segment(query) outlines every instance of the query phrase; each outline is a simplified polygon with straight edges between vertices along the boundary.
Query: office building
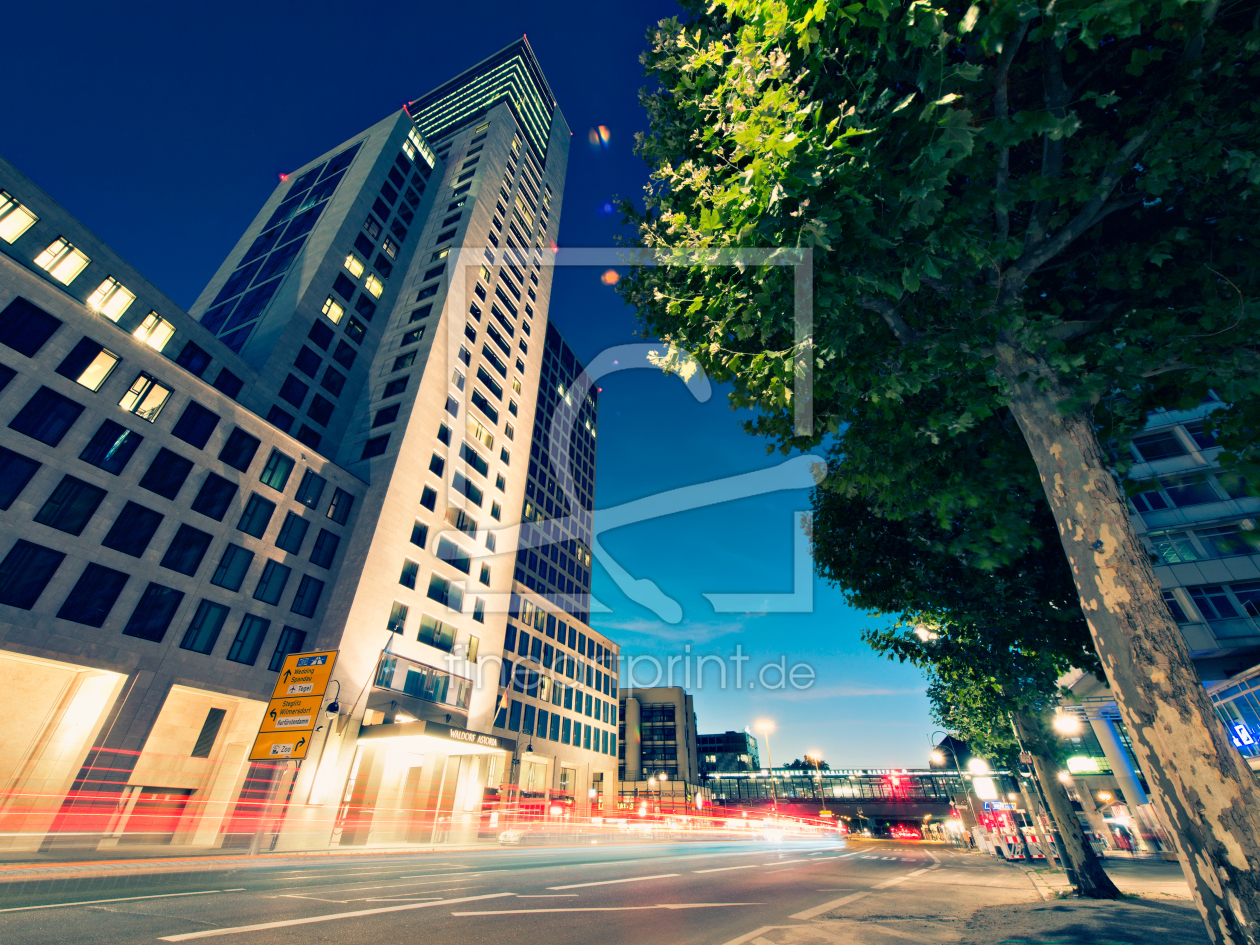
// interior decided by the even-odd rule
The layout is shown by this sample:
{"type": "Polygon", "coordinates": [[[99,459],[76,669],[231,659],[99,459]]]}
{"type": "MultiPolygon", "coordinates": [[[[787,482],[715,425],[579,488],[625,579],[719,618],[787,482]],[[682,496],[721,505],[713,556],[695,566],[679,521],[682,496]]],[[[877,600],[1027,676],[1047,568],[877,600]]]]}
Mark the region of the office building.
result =
{"type": "Polygon", "coordinates": [[[0,681],[32,710],[0,740],[0,848],[156,843],[211,847],[256,843],[264,799],[269,845],[277,849],[468,839],[493,828],[503,809],[484,800],[515,796],[538,774],[510,717],[498,729],[505,649],[520,644],[520,624],[566,626],[565,689],[546,726],[583,734],[548,762],[547,782],[590,798],[596,774],[611,782],[616,707],[615,646],[586,628],[596,413],[593,392],[574,404],[572,354],[547,320],[552,271],[546,250],[556,239],[570,134],[531,49],[522,39],[285,176],[188,312],[183,311],[13,167],[0,161],[0,425],[0,681]],[[328,709],[299,762],[250,763],[248,755],[287,652],[338,649],[328,709]],[[536,443],[557,417],[582,431],[536,443]],[[575,462],[558,471],[559,443],[575,462]],[[528,512],[528,549],[517,525],[528,512]]]}
{"type": "Polygon", "coordinates": [[[680,686],[625,688],[620,695],[621,719],[618,750],[621,806],[629,808],[641,807],[640,799],[656,797],[661,806],[679,810],[688,808],[699,791],[697,729],[693,698],[680,686]]]}
{"type": "Polygon", "coordinates": [[[720,734],[697,735],[698,771],[702,776],[715,772],[761,771],[757,741],[749,732],[728,731],[720,734]]]}

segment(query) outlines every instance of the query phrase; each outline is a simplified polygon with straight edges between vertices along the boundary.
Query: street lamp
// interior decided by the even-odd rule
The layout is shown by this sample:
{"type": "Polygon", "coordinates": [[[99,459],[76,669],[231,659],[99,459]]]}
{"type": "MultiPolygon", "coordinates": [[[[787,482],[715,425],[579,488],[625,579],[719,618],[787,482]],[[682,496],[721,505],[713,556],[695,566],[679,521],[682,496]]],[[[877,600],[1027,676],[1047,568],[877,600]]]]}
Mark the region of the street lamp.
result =
{"type": "Polygon", "coordinates": [[[774,730],[774,724],[768,721],[763,720],[755,724],[758,731],[762,732],[766,742],[767,759],[769,767],[770,780],[772,795],[772,812],[777,813],[777,794],[774,780],[773,767],[770,739],[770,732],[774,730]]]}
{"type": "MultiPolygon", "coordinates": [[[[950,754],[954,761],[961,788],[966,796],[976,822],[980,824],[980,819],[976,811],[972,797],[963,776],[955,746],[951,745],[949,749],[950,754]]],[[[944,753],[938,748],[933,750],[931,757],[933,761],[937,761],[939,755],[939,763],[944,763],[944,753]]],[[[945,731],[937,730],[928,736],[930,744],[933,744],[933,740],[937,735],[952,737],[945,731]]],[[[981,763],[987,772],[987,766],[981,763]]]]}
{"type": "Polygon", "coordinates": [[[1081,731],[1081,723],[1079,718],[1075,714],[1069,713],[1057,712],[1053,721],[1053,726],[1058,733],[1068,736],[1073,736],[1077,734],[1081,731]]]}
{"type": "Polygon", "coordinates": [[[806,759],[813,763],[815,768],[816,776],[817,793],[821,801],[822,784],[821,777],[820,764],[822,760],[822,756],[819,752],[806,753],[806,759]]]}

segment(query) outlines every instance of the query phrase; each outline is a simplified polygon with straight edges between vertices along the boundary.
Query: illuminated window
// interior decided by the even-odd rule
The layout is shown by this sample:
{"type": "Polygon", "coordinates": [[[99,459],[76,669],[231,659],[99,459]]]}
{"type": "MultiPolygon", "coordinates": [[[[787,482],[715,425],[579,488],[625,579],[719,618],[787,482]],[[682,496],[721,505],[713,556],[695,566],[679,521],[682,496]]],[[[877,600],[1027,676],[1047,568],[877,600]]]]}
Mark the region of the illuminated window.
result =
{"type": "Polygon", "coordinates": [[[135,295],[123,286],[114,277],[107,277],[85,302],[90,308],[116,322],[135,299],[135,295]]]}
{"type": "Polygon", "coordinates": [[[4,239],[7,243],[12,243],[32,226],[39,218],[5,191],[0,190],[0,239],[4,239]]]}
{"type": "Polygon", "coordinates": [[[416,154],[416,147],[408,140],[405,139],[401,144],[402,151],[407,154],[408,158],[414,161],[416,154]]]}
{"type": "Polygon", "coordinates": [[[486,266],[482,265],[480,268],[480,278],[484,281],[488,283],[491,279],[491,272],[486,266]]]}
{"type": "Polygon", "coordinates": [[[391,260],[395,259],[399,248],[398,244],[391,239],[387,238],[382,245],[382,248],[385,253],[391,260]]]}
{"type": "Polygon", "coordinates": [[[365,269],[365,264],[353,253],[349,253],[344,262],[344,266],[355,278],[359,278],[363,273],[365,269]]]}
{"type": "Polygon", "coordinates": [[[382,281],[377,275],[373,274],[367,278],[364,284],[367,291],[375,298],[379,299],[383,292],[384,286],[382,281]]]}
{"type": "Polygon", "coordinates": [[[532,214],[519,192],[515,202],[517,212],[524,222],[526,231],[533,228],[534,219],[532,214]]]}
{"type": "Polygon", "coordinates": [[[54,278],[67,286],[90,262],[88,257],[63,238],[59,238],[35,258],[35,264],[48,272],[54,278]]]}
{"type": "Polygon", "coordinates": [[[470,416],[467,419],[467,430],[475,439],[482,443],[488,449],[492,449],[494,444],[494,435],[487,430],[487,428],[474,418],[470,416]]]}
{"type": "Polygon", "coordinates": [[[336,324],[340,322],[344,314],[345,309],[331,294],[326,300],[321,311],[336,324]]]}
{"type": "Polygon", "coordinates": [[[169,398],[171,391],[147,374],[140,374],[119,403],[122,408],[149,422],[153,422],[169,398]]]}
{"type": "Polygon", "coordinates": [[[160,352],[175,332],[175,326],[152,310],[134,333],[134,337],[160,352]]]}
{"type": "Polygon", "coordinates": [[[119,361],[119,356],[105,349],[97,343],[85,337],[76,346],[57,368],[57,373],[74,380],[89,390],[98,391],[119,361]]]}
{"type": "Polygon", "coordinates": [[[512,381],[512,388],[515,392],[519,394],[522,390],[522,386],[521,382],[519,378],[514,377],[512,381]]]}
{"type": "Polygon", "coordinates": [[[431,257],[431,262],[446,258],[449,254],[450,250],[449,246],[440,249],[434,252],[431,257]]]}

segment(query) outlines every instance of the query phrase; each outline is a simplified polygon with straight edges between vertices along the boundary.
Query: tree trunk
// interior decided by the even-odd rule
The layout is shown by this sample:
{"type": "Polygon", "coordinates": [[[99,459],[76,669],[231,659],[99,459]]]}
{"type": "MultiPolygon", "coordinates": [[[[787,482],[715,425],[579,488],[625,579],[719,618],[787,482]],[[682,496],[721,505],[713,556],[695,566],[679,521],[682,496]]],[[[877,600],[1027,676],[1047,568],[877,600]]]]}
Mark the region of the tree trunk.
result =
{"type": "Polygon", "coordinates": [[[1013,717],[1020,740],[1032,757],[1035,771],[1051,815],[1058,827],[1060,855],[1076,874],[1079,892],[1084,897],[1098,899],[1119,899],[1121,894],[1106,873],[1084,834],[1065,787],[1058,777],[1057,767],[1049,763],[1040,720],[1017,711],[1013,717]]]}
{"type": "Polygon", "coordinates": [[[1230,744],[1191,662],[1184,639],[1163,601],[1146,551],[1131,528],[1127,502],[1098,445],[1091,419],[1082,412],[1063,412],[1069,394],[1053,369],[1042,359],[1004,342],[998,344],[998,370],[1009,385],[1010,406],[1036,462],[1080,596],[1088,626],[1139,762],[1166,825],[1175,841],[1185,875],[1207,926],[1210,940],[1228,945],[1260,945],[1260,794],[1253,774],[1230,744]]]}

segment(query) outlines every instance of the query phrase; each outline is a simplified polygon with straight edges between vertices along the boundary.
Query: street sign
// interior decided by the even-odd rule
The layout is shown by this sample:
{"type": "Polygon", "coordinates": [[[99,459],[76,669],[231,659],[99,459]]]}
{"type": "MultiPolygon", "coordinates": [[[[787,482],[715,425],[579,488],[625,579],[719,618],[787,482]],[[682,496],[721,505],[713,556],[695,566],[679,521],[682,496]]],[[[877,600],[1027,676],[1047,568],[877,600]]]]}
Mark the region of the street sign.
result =
{"type": "Polygon", "coordinates": [[[287,656],[280,670],[279,677],[272,695],[273,699],[288,696],[308,696],[323,695],[328,685],[336,659],[338,651],[325,651],[308,653],[292,653],[287,656]]]}
{"type": "Polygon", "coordinates": [[[250,761],[298,760],[306,757],[319,717],[324,695],[339,651],[326,651],[288,654],[283,662],[278,679],[249,756],[250,761]]]}
{"type": "Polygon", "coordinates": [[[295,731],[260,734],[257,736],[250,754],[250,760],[256,761],[301,759],[305,757],[311,742],[312,731],[295,731]]]}
{"type": "Polygon", "coordinates": [[[1033,757],[1031,753],[1023,752],[1019,756],[1019,763],[1032,766],[1033,762],[1033,757]]]}
{"type": "Polygon", "coordinates": [[[274,732],[289,732],[314,729],[322,701],[322,695],[274,699],[270,702],[259,731],[262,734],[274,732]]]}

